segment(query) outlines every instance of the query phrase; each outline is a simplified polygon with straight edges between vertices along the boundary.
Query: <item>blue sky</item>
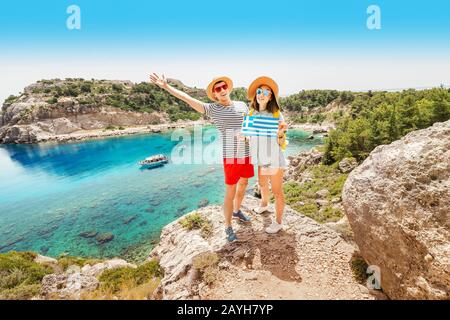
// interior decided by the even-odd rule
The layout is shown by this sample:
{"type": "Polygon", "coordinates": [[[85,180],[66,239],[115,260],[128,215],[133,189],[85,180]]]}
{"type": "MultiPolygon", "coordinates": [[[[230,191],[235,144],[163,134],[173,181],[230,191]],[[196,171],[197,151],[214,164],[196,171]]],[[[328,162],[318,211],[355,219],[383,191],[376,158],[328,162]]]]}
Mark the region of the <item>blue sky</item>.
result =
{"type": "Polygon", "coordinates": [[[20,1],[2,1],[0,5],[0,100],[10,93],[17,93],[23,86],[41,78],[73,76],[127,79],[142,81],[150,71],[164,72],[191,85],[204,86],[214,75],[226,73],[235,78],[238,85],[247,85],[251,78],[263,73],[279,77],[281,92],[290,93],[306,88],[318,87],[344,89],[368,89],[416,86],[428,86],[450,82],[446,74],[450,74],[450,2],[442,0],[414,1],[373,0],[311,1],[234,1],[123,1],[64,0],[20,1]],[[381,30],[370,30],[366,27],[367,7],[374,4],[381,8],[381,30]],[[67,7],[74,4],[81,8],[81,30],[66,29],[67,7]],[[410,69],[417,69],[415,77],[410,69]],[[384,69],[385,79],[379,68],[384,69]]]}

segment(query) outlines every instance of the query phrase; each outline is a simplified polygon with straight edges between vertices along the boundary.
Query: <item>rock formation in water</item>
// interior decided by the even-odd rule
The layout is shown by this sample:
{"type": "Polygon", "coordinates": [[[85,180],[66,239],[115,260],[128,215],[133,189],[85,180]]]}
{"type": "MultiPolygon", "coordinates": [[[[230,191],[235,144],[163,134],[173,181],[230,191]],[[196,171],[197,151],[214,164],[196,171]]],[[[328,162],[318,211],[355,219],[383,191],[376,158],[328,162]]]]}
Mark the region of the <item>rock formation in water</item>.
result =
{"type": "Polygon", "coordinates": [[[440,123],[435,123],[432,127],[410,133],[401,139],[388,145],[377,146],[361,165],[351,172],[346,182],[343,192],[343,204],[354,234],[354,238],[367,262],[380,268],[381,286],[390,297],[396,299],[449,299],[450,283],[450,121],[440,123]]]}

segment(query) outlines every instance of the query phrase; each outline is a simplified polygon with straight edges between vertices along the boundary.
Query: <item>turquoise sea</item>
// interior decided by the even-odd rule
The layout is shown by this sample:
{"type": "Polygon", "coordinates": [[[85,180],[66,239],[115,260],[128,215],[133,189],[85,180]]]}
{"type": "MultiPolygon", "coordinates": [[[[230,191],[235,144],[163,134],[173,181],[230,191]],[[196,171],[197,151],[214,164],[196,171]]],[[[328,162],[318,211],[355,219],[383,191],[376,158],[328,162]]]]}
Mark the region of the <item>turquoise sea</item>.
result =
{"type": "MultiPolygon", "coordinates": [[[[0,145],[0,252],[15,250],[30,250],[51,256],[67,255],[105,258],[119,256],[131,260],[143,260],[159,237],[162,227],[184,214],[206,204],[221,204],[224,193],[222,165],[218,164],[175,164],[171,162],[163,167],[142,171],[136,163],[149,155],[160,153],[170,156],[173,148],[181,142],[172,140],[172,132],[160,134],[150,134],[108,138],[81,142],[60,144],[54,143],[27,145],[0,145]],[[79,234],[88,231],[100,234],[111,233],[114,237],[111,241],[101,244],[93,237],[84,237],[79,234]]],[[[308,140],[308,132],[290,130],[289,135],[290,142],[286,154],[294,154],[322,143],[320,135],[308,140]]],[[[202,141],[202,137],[197,135],[190,143],[202,141]]],[[[217,132],[209,127],[213,140],[217,132]]],[[[257,180],[253,179],[250,186],[257,180]]]]}

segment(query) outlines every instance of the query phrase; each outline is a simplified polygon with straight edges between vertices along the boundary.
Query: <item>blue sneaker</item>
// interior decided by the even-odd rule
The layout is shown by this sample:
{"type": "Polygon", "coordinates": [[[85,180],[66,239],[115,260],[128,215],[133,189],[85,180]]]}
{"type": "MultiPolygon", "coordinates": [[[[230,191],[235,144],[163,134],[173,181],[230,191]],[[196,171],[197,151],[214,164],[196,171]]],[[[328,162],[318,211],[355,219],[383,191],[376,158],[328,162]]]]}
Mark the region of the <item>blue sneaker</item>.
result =
{"type": "Polygon", "coordinates": [[[233,212],[233,218],[235,219],[239,219],[239,221],[244,222],[250,222],[250,217],[249,217],[244,214],[243,214],[241,210],[237,211],[239,212],[233,212]]]}
{"type": "Polygon", "coordinates": [[[225,229],[225,234],[226,232],[228,242],[232,242],[237,240],[237,237],[233,230],[231,226],[225,229]]]}

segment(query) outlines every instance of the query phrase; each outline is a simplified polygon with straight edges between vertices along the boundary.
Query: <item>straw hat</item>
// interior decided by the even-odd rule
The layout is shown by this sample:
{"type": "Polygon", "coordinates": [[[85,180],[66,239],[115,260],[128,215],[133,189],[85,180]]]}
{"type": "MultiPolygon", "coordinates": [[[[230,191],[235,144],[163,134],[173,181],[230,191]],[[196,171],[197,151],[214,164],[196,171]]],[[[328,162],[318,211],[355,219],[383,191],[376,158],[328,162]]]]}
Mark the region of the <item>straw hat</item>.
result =
{"type": "Polygon", "coordinates": [[[214,97],[213,90],[214,85],[219,82],[224,82],[228,85],[228,89],[230,93],[231,92],[233,88],[233,83],[231,79],[225,76],[221,76],[223,77],[217,77],[212,80],[207,87],[206,91],[208,96],[210,100],[215,101],[216,101],[216,98],[214,97]]]}
{"type": "Polygon", "coordinates": [[[276,82],[271,78],[266,76],[261,76],[254,80],[250,85],[247,92],[247,96],[250,101],[252,101],[256,94],[256,90],[263,85],[270,87],[276,99],[278,100],[278,86],[276,82]]]}

